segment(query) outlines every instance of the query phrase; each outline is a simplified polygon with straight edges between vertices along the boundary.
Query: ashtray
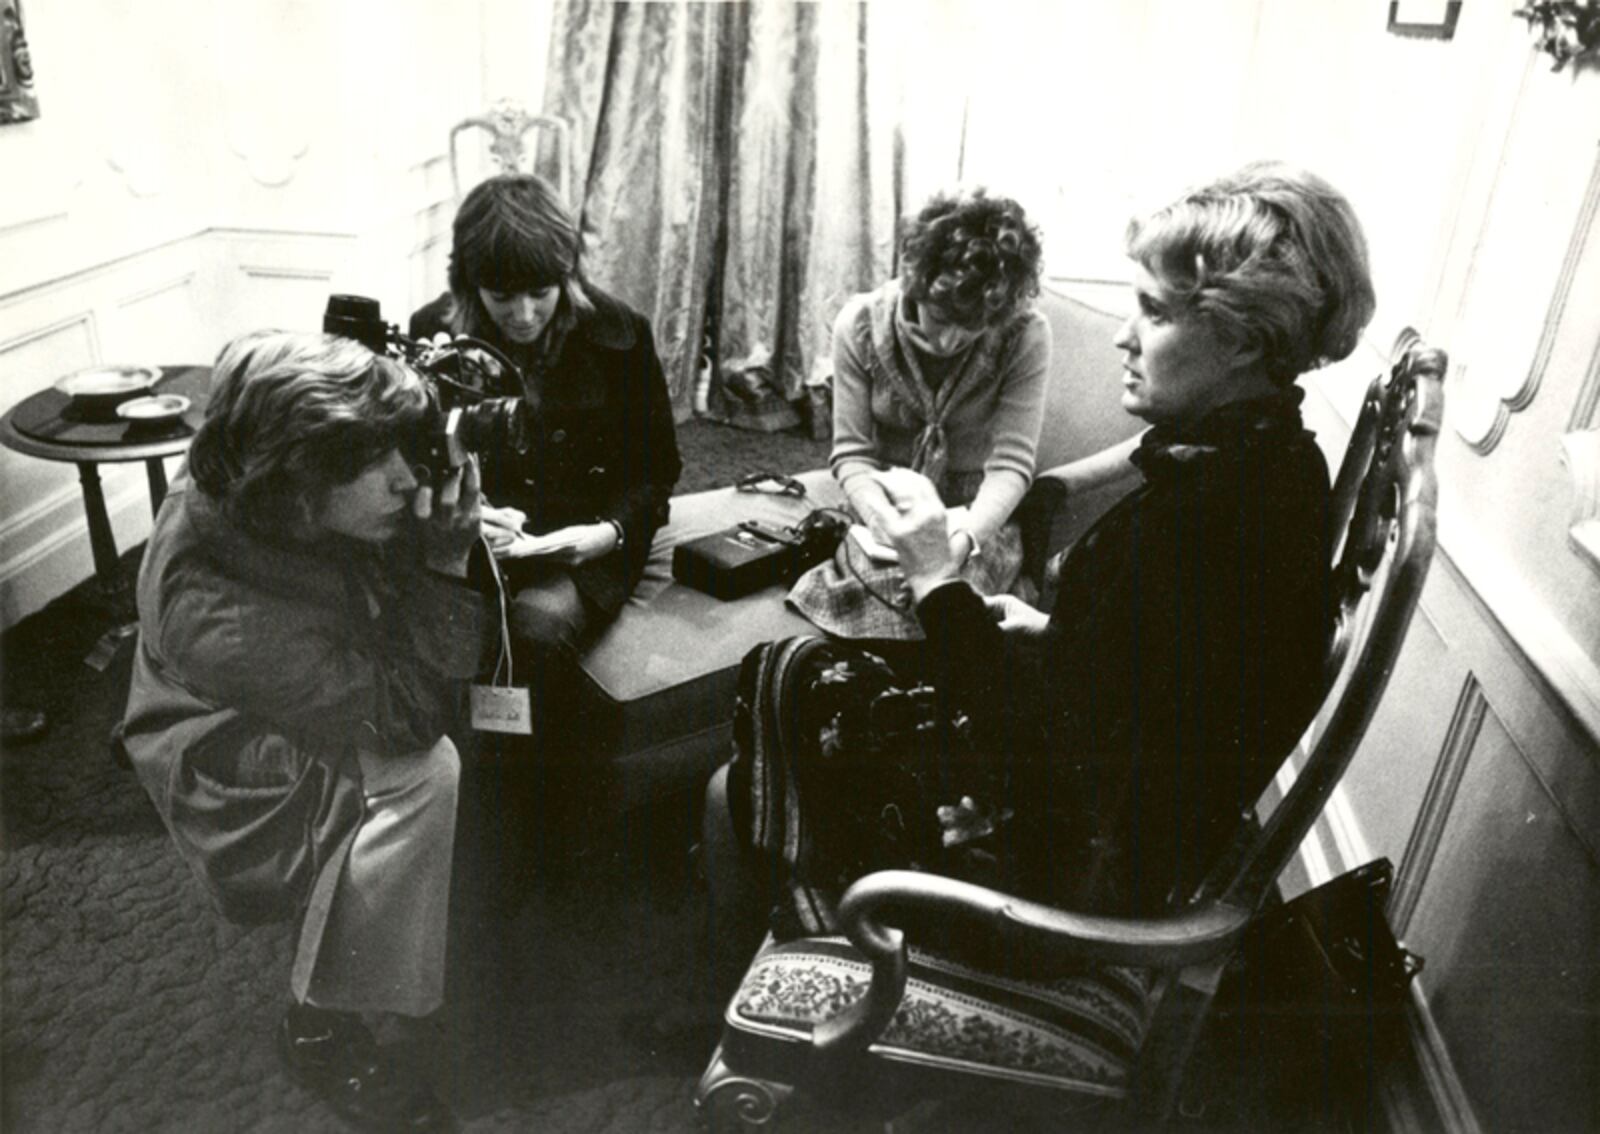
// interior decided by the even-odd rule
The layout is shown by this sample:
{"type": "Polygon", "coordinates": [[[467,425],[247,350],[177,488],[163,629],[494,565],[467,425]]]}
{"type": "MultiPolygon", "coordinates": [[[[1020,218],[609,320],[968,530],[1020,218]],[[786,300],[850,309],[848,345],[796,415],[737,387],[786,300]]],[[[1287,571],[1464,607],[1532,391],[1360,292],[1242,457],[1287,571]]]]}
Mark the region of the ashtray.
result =
{"type": "Polygon", "coordinates": [[[192,403],[188,397],[176,394],[162,394],[131,399],[116,406],[116,415],[134,424],[140,425],[168,423],[179,419],[192,403]]]}
{"type": "Polygon", "coordinates": [[[147,366],[102,366],[85,369],[63,377],[55,383],[55,388],[70,398],[73,410],[85,420],[111,420],[122,403],[148,394],[161,375],[159,368],[147,366]]]}

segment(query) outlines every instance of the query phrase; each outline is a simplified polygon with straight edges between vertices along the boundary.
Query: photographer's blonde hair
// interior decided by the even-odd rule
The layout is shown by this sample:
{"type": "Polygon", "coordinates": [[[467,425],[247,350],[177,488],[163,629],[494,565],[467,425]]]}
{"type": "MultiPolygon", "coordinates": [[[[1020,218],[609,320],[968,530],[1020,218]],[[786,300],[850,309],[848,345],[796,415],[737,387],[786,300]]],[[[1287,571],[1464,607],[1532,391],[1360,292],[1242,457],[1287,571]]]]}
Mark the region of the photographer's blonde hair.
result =
{"type": "Polygon", "coordinates": [[[431,399],[422,379],[402,362],[376,354],[355,340],[327,334],[260,331],[238,337],[224,347],[217,358],[205,419],[191,446],[188,465],[197,488],[217,501],[231,520],[262,534],[282,538],[295,532],[308,506],[314,510],[327,489],[350,481],[421,426],[431,399]]]}

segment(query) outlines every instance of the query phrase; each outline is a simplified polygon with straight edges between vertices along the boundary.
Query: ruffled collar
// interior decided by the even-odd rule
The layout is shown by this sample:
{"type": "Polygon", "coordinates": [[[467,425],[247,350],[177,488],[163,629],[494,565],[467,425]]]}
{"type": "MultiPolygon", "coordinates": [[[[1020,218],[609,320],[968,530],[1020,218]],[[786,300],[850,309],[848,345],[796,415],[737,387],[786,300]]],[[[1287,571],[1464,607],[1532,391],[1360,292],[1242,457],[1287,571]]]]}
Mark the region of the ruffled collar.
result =
{"type": "Polygon", "coordinates": [[[1297,386],[1288,386],[1281,394],[1230,403],[1216,408],[1195,423],[1184,425],[1160,424],[1149,429],[1129,459],[1150,480],[1229,455],[1240,455],[1263,446],[1280,446],[1301,435],[1310,436],[1304,429],[1299,409],[1305,392],[1297,386]]]}

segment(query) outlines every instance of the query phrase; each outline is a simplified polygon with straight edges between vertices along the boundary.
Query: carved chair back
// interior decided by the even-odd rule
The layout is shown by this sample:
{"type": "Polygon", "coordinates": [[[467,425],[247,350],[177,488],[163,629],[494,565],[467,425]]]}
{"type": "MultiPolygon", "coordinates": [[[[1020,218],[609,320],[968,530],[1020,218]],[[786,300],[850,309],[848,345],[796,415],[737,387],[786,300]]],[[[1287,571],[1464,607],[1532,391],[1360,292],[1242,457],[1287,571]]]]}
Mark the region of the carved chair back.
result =
{"type": "Polygon", "coordinates": [[[1371,381],[1335,483],[1330,519],[1334,557],[1329,596],[1335,607],[1335,627],[1324,669],[1324,704],[1311,745],[1294,783],[1260,831],[1243,830],[1202,887],[1201,894],[1249,909],[1258,907],[1319,816],[1353,756],[1389,680],[1431,564],[1435,543],[1437,483],[1432,460],[1443,413],[1442,381],[1449,362],[1444,352],[1425,345],[1416,331],[1406,327],[1396,341],[1392,369],[1371,381]]]}
{"type": "Polygon", "coordinates": [[[482,114],[468,117],[456,124],[450,132],[449,147],[452,180],[457,201],[463,196],[457,141],[462,132],[477,129],[490,133],[489,154],[499,173],[526,172],[531,169],[532,159],[526,139],[529,134],[544,130],[552,133],[558,169],[555,181],[557,187],[569,205],[574,205],[573,181],[572,128],[565,119],[551,115],[534,115],[512,100],[500,99],[482,114]]]}

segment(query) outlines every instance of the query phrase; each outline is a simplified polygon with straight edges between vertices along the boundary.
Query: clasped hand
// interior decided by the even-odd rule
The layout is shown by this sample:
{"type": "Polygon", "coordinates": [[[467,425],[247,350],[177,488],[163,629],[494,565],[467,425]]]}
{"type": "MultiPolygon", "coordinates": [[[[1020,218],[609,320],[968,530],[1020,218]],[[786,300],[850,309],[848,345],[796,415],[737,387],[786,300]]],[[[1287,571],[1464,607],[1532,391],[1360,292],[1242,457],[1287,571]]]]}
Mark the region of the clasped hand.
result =
{"type": "MultiPolygon", "coordinates": [[[[882,491],[882,503],[870,499],[862,506],[875,511],[869,522],[879,529],[899,554],[899,565],[916,600],[920,602],[932,588],[957,577],[965,556],[949,532],[947,511],[934,486],[925,476],[904,468],[893,468],[875,473],[875,479],[882,491]]],[[[1015,596],[1001,595],[984,600],[1003,632],[1037,634],[1048,624],[1048,616],[1015,596]]]]}
{"type": "Polygon", "coordinates": [[[963,533],[950,533],[948,513],[934,485],[924,475],[898,467],[878,471],[872,476],[879,493],[861,493],[853,500],[871,531],[898,552],[900,569],[918,602],[934,586],[957,577],[972,549],[971,539],[963,533]]]}

